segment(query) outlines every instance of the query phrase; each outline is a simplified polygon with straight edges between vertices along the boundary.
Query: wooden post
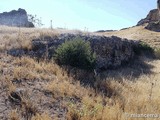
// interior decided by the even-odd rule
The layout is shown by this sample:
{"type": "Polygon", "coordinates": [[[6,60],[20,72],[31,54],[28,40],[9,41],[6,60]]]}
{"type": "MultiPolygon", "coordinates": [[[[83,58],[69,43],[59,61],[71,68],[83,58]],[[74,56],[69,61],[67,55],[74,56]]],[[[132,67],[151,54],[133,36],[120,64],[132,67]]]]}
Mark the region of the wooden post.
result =
{"type": "Polygon", "coordinates": [[[50,26],[52,30],[53,28],[52,23],[52,19],[50,22],[51,22],[51,26],[50,26]]]}

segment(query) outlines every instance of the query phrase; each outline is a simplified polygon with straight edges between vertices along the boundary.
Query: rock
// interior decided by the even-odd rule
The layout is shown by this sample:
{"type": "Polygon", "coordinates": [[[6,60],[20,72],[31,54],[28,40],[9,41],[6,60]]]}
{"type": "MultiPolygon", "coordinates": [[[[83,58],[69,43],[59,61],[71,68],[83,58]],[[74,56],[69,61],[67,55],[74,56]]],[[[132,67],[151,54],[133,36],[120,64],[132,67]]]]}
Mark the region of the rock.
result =
{"type": "Polygon", "coordinates": [[[145,28],[152,31],[159,32],[160,32],[160,22],[158,21],[156,22],[152,22],[148,23],[148,24],[145,28]]]}
{"type": "Polygon", "coordinates": [[[15,48],[9,50],[8,49],[7,54],[9,54],[16,57],[21,56],[23,56],[25,53],[26,52],[22,49],[13,49],[15,48]]]}
{"type": "Polygon", "coordinates": [[[11,12],[6,12],[0,13],[0,25],[14,26],[19,27],[34,27],[34,24],[28,21],[28,19],[27,12],[23,9],[19,8],[16,12],[16,10],[9,11],[11,12]]]}
{"type": "Polygon", "coordinates": [[[160,21],[159,23],[160,19],[159,10],[158,9],[154,9],[150,11],[146,18],[145,18],[141,20],[137,23],[137,26],[147,24],[145,27],[146,29],[151,30],[156,32],[160,32],[160,21]]]}
{"type": "Polygon", "coordinates": [[[97,64],[96,68],[99,69],[103,69],[114,68],[118,67],[123,64],[130,61],[132,58],[133,60],[134,55],[133,46],[138,43],[130,40],[120,38],[115,36],[109,37],[101,36],[89,35],[85,35],[67,34],[61,34],[55,38],[44,37],[47,38],[42,40],[40,39],[36,39],[32,41],[32,43],[33,49],[35,54],[34,55],[39,57],[45,56],[45,54],[48,48],[49,56],[49,58],[53,56],[54,52],[57,48],[60,45],[66,41],[64,40],[70,40],[79,37],[83,39],[84,40],[89,41],[91,45],[92,51],[96,53],[97,57],[97,64]],[[47,46],[49,47],[46,47],[47,46]]]}
{"type": "Polygon", "coordinates": [[[159,21],[160,17],[159,19],[159,13],[158,9],[154,9],[150,11],[146,18],[140,20],[137,24],[137,26],[142,25],[146,23],[152,23],[158,21],[159,21]]]}

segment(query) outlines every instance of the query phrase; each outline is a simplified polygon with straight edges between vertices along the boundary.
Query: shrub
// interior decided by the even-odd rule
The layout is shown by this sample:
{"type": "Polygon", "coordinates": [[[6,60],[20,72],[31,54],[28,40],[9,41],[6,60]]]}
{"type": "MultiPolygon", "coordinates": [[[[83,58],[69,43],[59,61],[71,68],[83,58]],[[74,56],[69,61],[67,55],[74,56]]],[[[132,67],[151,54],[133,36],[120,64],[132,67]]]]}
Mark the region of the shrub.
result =
{"type": "Polygon", "coordinates": [[[143,54],[148,55],[149,53],[149,55],[153,54],[154,50],[154,49],[144,42],[140,41],[142,42],[139,42],[139,44],[134,46],[133,48],[133,52],[134,51],[136,55],[140,55],[143,54]]]}
{"type": "Polygon", "coordinates": [[[156,48],[154,51],[154,54],[157,59],[160,59],[160,48],[156,48]]]}
{"type": "Polygon", "coordinates": [[[75,39],[68,41],[67,41],[58,47],[56,51],[55,58],[55,60],[59,63],[57,64],[66,65],[71,65],[69,66],[77,67],[83,69],[93,69],[95,67],[96,55],[91,51],[91,47],[89,42],[87,42],[80,38],[75,38],[75,39]]]}

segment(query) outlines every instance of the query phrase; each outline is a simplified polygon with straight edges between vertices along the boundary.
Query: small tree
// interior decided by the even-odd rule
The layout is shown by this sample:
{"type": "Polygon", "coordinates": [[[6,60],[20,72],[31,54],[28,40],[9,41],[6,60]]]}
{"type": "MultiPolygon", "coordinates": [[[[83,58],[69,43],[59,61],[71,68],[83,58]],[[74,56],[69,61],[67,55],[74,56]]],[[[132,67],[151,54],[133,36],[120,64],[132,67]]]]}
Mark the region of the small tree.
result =
{"type": "Polygon", "coordinates": [[[35,25],[39,27],[43,26],[45,24],[42,24],[42,22],[41,18],[37,18],[37,15],[34,15],[28,14],[28,21],[33,23],[35,25]]]}
{"type": "Polygon", "coordinates": [[[85,41],[80,38],[75,38],[75,39],[68,41],[67,41],[58,47],[56,51],[55,58],[55,60],[59,63],[57,64],[65,65],[69,65],[75,67],[77,67],[83,69],[93,69],[95,66],[96,61],[96,57],[94,53],[91,50],[91,48],[90,43],[85,41]]]}

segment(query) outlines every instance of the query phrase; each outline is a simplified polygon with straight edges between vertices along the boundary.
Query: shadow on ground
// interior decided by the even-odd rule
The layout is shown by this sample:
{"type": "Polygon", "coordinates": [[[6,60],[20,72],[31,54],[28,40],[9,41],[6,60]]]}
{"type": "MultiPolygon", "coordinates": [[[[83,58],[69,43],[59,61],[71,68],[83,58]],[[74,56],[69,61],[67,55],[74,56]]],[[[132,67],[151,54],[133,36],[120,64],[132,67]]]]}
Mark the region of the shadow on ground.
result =
{"type": "Polygon", "coordinates": [[[111,88],[110,87],[110,83],[113,79],[114,80],[118,82],[123,84],[123,80],[135,81],[139,79],[138,78],[144,75],[149,75],[154,73],[150,70],[155,67],[154,66],[147,63],[150,61],[152,61],[155,59],[148,58],[144,58],[138,57],[140,58],[137,58],[133,61],[116,69],[110,69],[103,71],[102,71],[96,75],[94,71],[88,71],[82,70],[75,68],[70,67],[64,68],[68,73],[69,76],[74,77],[75,80],[79,80],[81,84],[87,87],[88,86],[90,86],[92,88],[99,94],[99,93],[103,93],[105,96],[110,97],[116,95],[115,90],[111,88]]]}

